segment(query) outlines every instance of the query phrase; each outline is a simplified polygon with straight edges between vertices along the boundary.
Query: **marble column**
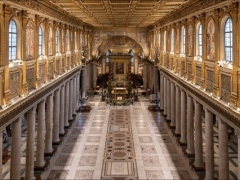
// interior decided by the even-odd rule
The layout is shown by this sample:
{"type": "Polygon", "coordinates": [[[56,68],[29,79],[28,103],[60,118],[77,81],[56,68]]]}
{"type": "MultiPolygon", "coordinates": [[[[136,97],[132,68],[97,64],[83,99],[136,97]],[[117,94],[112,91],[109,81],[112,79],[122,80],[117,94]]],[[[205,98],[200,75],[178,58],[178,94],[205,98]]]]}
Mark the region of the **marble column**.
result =
{"type": "Polygon", "coordinates": [[[228,126],[225,122],[220,119],[219,122],[218,132],[219,134],[219,179],[229,179],[229,163],[228,142],[228,131],[229,127],[228,126]]]}
{"type": "Polygon", "coordinates": [[[164,110],[163,114],[166,115],[167,115],[167,79],[165,75],[164,78],[164,110]]]}
{"type": "Polygon", "coordinates": [[[238,179],[240,179],[240,131],[235,129],[236,134],[238,139],[238,179]]]}
{"type": "Polygon", "coordinates": [[[19,119],[13,122],[12,125],[12,137],[11,154],[10,171],[10,179],[21,179],[21,152],[22,154],[21,147],[21,118],[19,118],[19,119]]]}
{"type": "Polygon", "coordinates": [[[64,128],[64,117],[65,113],[64,115],[65,110],[64,106],[65,98],[65,86],[63,86],[65,85],[61,86],[60,95],[60,110],[59,108],[60,112],[60,116],[59,127],[59,134],[63,135],[65,133],[64,128]]]}
{"type": "Polygon", "coordinates": [[[69,126],[69,121],[68,123],[69,115],[69,82],[66,82],[65,87],[65,96],[64,107],[65,105],[64,114],[64,126],[67,127],[69,126]]]}
{"type": "Polygon", "coordinates": [[[181,133],[181,121],[180,117],[181,113],[181,105],[180,107],[181,103],[180,90],[179,86],[176,86],[176,116],[175,114],[176,122],[176,128],[175,133],[176,135],[180,135],[181,133]]]}
{"type": "Polygon", "coordinates": [[[206,145],[205,149],[206,169],[205,175],[206,174],[205,178],[206,180],[210,179],[214,179],[214,153],[213,130],[213,113],[209,110],[206,107],[205,112],[205,147],[206,145]]]}
{"type": "Polygon", "coordinates": [[[194,127],[193,120],[194,122],[193,117],[193,100],[191,96],[189,94],[187,97],[187,148],[186,152],[189,154],[194,154],[194,127]]]}
{"type": "Polygon", "coordinates": [[[175,108],[176,106],[175,105],[176,101],[175,103],[176,100],[175,95],[175,86],[174,82],[171,82],[171,122],[170,126],[174,128],[175,128],[176,124],[175,121],[176,123],[175,116],[176,115],[175,108]]]}
{"type": "Polygon", "coordinates": [[[161,74],[160,79],[160,109],[163,110],[164,110],[164,79],[163,74],[161,74]]]}
{"type": "Polygon", "coordinates": [[[81,84],[82,92],[81,90],[82,94],[82,98],[84,98],[86,95],[86,78],[85,80],[86,76],[86,69],[83,69],[82,72],[82,77],[81,81],[82,79],[81,84]]]}
{"type": "Polygon", "coordinates": [[[59,89],[57,89],[54,93],[54,104],[53,108],[54,106],[53,117],[53,135],[52,140],[53,138],[53,143],[58,143],[60,141],[59,136],[59,101],[60,103],[59,96],[59,89]]]}
{"type": "Polygon", "coordinates": [[[171,118],[171,101],[170,103],[171,99],[171,84],[170,86],[171,83],[169,79],[167,81],[167,89],[166,93],[167,97],[167,118],[165,119],[170,120],[171,118]]]}
{"type": "Polygon", "coordinates": [[[77,73],[77,77],[76,88],[76,96],[77,94],[76,101],[76,110],[78,110],[79,104],[79,91],[80,77],[79,79],[80,75],[78,74],[77,73]]]}
{"type": "Polygon", "coordinates": [[[35,179],[34,172],[34,157],[35,135],[35,122],[36,120],[35,113],[36,115],[35,108],[34,106],[32,109],[27,112],[27,136],[26,153],[26,167],[25,178],[28,179],[35,179]]]}
{"type": "MultiPolygon", "coordinates": [[[[2,145],[3,141],[2,142],[3,139],[3,133],[4,132],[0,131],[0,154],[2,154],[3,144],[2,145]]],[[[0,156],[0,179],[3,179],[2,174],[2,156],[0,156]]]]}
{"type": "Polygon", "coordinates": [[[194,163],[195,167],[203,167],[203,152],[202,135],[202,105],[197,101],[195,101],[195,133],[195,159],[194,163]]]}
{"type": "Polygon", "coordinates": [[[186,94],[184,90],[181,90],[181,135],[180,142],[185,144],[187,142],[186,139],[186,94]]]}
{"type": "Polygon", "coordinates": [[[73,96],[73,81],[71,78],[69,86],[69,118],[67,119],[72,120],[73,119],[72,114],[73,111],[72,110],[73,107],[72,106],[73,102],[72,104],[73,96]]]}
{"type": "Polygon", "coordinates": [[[47,97],[47,103],[46,120],[46,126],[45,143],[45,153],[51,153],[53,152],[52,143],[52,130],[53,126],[52,128],[53,118],[53,96],[52,94],[47,97]]]}
{"type": "Polygon", "coordinates": [[[75,115],[76,115],[76,97],[77,99],[76,91],[77,93],[76,88],[76,75],[73,79],[73,91],[72,104],[73,102],[72,107],[72,114],[75,115]]]}
{"type": "Polygon", "coordinates": [[[44,143],[45,137],[44,139],[45,133],[45,100],[44,100],[38,104],[38,117],[37,134],[37,139],[36,160],[35,165],[38,166],[43,166],[45,164],[44,155],[44,149],[45,145],[44,143]]]}

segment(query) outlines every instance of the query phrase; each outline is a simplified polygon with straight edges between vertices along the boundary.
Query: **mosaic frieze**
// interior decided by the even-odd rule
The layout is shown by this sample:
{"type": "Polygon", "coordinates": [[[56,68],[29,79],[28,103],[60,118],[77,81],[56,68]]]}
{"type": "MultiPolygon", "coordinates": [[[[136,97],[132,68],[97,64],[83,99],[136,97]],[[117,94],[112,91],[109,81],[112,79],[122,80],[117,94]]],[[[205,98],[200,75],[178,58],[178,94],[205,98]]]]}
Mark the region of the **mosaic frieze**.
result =
{"type": "Polygon", "coordinates": [[[201,67],[197,66],[196,67],[196,85],[200,85],[201,79],[201,67]]]}
{"type": "Polygon", "coordinates": [[[56,62],[56,75],[59,75],[60,73],[60,61],[58,59],[56,62]]]}
{"type": "Polygon", "coordinates": [[[50,79],[53,79],[53,62],[49,62],[49,75],[50,79]]]}
{"type": "Polygon", "coordinates": [[[207,70],[207,85],[206,90],[209,92],[213,92],[214,78],[214,71],[210,70],[207,70]]]}
{"type": "Polygon", "coordinates": [[[183,61],[181,61],[181,76],[184,76],[185,74],[185,62],[183,61]]]}
{"type": "Polygon", "coordinates": [[[35,71],[34,73],[34,68],[29,68],[28,70],[27,68],[26,75],[26,80],[28,84],[28,90],[30,90],[34,88],[34,77],[35,71]]]}
{"type": "Polygon", "coordinates": [[[20,79],[20,72],[15,72],[17,73],[11,73],[10,76],[10,89],[12,97],[13,98],[18,96],[19,95],[20,79]]]}
{"type": "Polygon", "coordinates": [[[188,80],[192,80],[192,63],[188,63],[188,80]]]}
{"type": "Polygon", "coordinates": [[[231,101],[230,100],[231,90],[231,77],[227,75],[223,74],[221,74],[221,99],[227,102],[231,101]]]}
{"type": "Polygon", "coordinates": [[[45,71],[45,64],[41,64],[39,67],[39,71],[40,81],[42,85],[44,83],[45,71]]]}

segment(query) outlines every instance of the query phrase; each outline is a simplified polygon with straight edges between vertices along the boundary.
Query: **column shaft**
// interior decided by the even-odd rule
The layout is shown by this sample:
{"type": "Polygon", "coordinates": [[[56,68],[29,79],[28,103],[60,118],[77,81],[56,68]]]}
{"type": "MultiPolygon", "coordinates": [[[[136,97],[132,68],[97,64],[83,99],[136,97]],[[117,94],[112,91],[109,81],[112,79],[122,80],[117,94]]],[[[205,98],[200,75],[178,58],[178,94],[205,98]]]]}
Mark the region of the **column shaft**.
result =
{"type": "Polygon", "coordinates": [[[72,120],[73,119],[72,114],[72,110],[73,106],[72,108],[73,102],[72,104],[73,94],[73,81],[71,78],[69,86],[69,120],[72,120]]]}
{"type": "Polygon", "coordinates": [[[166,115],[167,115],[167,80],[165,76],[164,77],[164,110],[163,114],[166,115]]]}
{"type": "Polygon", "coordinates": [[[21,168],[20,170],[21,162],[21,127],[21,120],[19,117],[19,119],[13,122],[12,125],[12,138],[11,155],[10,172],[10,179],[20,179],[21,177],[21,168]]]}
{"type": "Polygon", "coordinates": [[[229,128],[227,124],[220,119],[219,122],[219,156],[219,179],[229,179],[229,163],[228,146],[228,128],[229,128]]]}
{"type": "Polygon", "coordinates": [[[76,115],[76,96],[77,98],[76,91],[76,77],[74,77],[73,80],[73,92],[72,103],[73,103],[72,108],[73,112],[72,110],[72,114],[76,115]]]}
{"type": "Polygon", "coordinates": [[[198,102],[196,100],[195,105],[195,137],[195,158],[194,165],[197,167],[199,167],[203,166],[203,152],[202,135],[202,105],[198,102]]]}
{"type": "Polygon", "coordinates": [[[186,95],[183,89],[181,92],[181,137],[180,142],[182,143],[186,143],[186,95]]]}
{"type": "Polygon", "coordinates": [[[65,86],[62,86],[61,89],[60,94],[61,92],[60,97],[60,107],[59,112],[60,110],[60,115],[59,130],[59,134],[64,134],[65,130],[64,132],[64,116],[65,118],[64,114],[65,108],[64,109],[65,95],[65,86]]]}
{"type": "Polygon", "coordinates": [[[213,134],[213,116],[212,112],[207,109],[205,109],[205,137],[206,143],[205,141],[206,147],[205,157],[206,161],[206,175],[205,179],[214,179],[214,157],[213,134]]]}
{"type": "Polygon", "coordinates": [[[44,151],[45,143],[44,145],[45,125],[45,101],[43,101],[38,104],[38,118],[37,135],[37,143],[36,156],[36,160],[35,165],[38,166],[43,166],[45,162],[44,157],[44,151]]]}
{"type": "MultiPolygon", "coordinates": [[[[3,141],[3,133],[1,130],[0,135],[0,154],[2,154],[3,144],[1,143],[3,143],[2,139],[3,141]]],[[[3,179],[2,174],[2,156],[0,156],[0,179],[3,179]]]]}
{"type": "Polygon", "coordinates": [[[176,108],[175,103],[176,99],[175,98],[175,85],[173,81],[171,84],[171,122],[170,126],[175,127],[176,126],[175,119],[175,112],[176,114],[175,110],[175,106],[176,108]]]}
{"type": "Polygon", "coordinates": [[[175,114],[176,122],[176,127],[175,134],[181,134],[181,121],[180,116],[181,112],[181,108],[180,104],[181,106],[180,95],[180,90],[179,86],[176,86],[176,116],[175,114]]]}
{"type": "Polygon", "coordinates": [[[160,109],[163,110],[164,108],[164,81],[163,74],[161,74],[160,79],[160,109]]]}
{"type": "Polygon", "coordinates": [[[45,143],[45,153],[52,153],[53,150],[52,145],[52,131],[53,115],[53,95],[51,95],[47,97],[47,104],[46,121],[46,126],[45,143]]]}
{"type": "Polygon", "coordinates": [[[186,152],[189,154],[194,154],[194,136],[193,131],[194,133],[193,115],[193,100],[191,96],[189,94],[187,97],[187,148],[186,152]]]}
{"type": "Polygon", "coordinates": [[[60,141],[59,136],[59,90],[57,89],[54,93],[54,105],[53,120],[53,143],[58,142],[60,141]]]}
{"type": "Polygon", "coordinates": [[[65,87],[65,98],[64,107],[65,105],[64,112],[64,126],[67,127],[69,126],[69,121],[68,123],[69,115],[69,82],[66,82],[65,87]]]}
{"type": "Polygon", "coordinates": [[[28,111],[27,116],[27,137],[26,154],[26,167],[25,178],[28,179],[35,179],[34,172],[34,155],[35,137],[35,119],[36,121],[35,114],[35,108],[32,108],[32,109],[28,111]]]}
{"type": "Polygon", "coordinates": [[[169,84],[171,84],[169,79],[168,81],[167,79],[167,118],[165,119],[170,120],[171,118],[171,85],[169,84]]]}

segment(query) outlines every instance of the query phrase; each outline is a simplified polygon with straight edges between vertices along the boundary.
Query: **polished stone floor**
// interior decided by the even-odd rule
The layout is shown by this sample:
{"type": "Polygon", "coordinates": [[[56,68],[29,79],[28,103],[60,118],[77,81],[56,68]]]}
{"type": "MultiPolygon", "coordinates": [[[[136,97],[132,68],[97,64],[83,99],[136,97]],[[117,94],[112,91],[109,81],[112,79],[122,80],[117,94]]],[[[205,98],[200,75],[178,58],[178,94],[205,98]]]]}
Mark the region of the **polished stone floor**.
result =
{"type": "MultiPolygon", "coordinates": [[[[88,104],[93,108],[89,113],[78,113],[74,122],[71,128],[56,152],[55,156],[51,158],[50,165],[47,170],[41,174],[41,179],[127,179],[198,179],[198,175],[189,167],[189,160],[183,155],[181,147],[177,144],[176,140],[160,112],[150,112],[146,109],[150,103],[147,97],[142,97],[139,102],[135,102],[132,106],[109,106],[104,102],[100,102],[99,96],[89,98],[88,104]]],[[[236,179],[237,169],[237,146],[230,142],[229,150],[230,154],[230,179],[236,179]]],[[[21,162],[22,172],[22,176],[24,176],[26,140],[26,129],[23,123],[22,134],[22,157],[21,162]]],[[[215,137],[215,162],[216,178],[218,175],[218,148],[217,137],[215,137]]],[[[9,179],[9,174],[10,160],[3,167],[3,175],[4,179],[9,179]]],[[[3,146],[11,151],[10,138],[3,146]]]]}

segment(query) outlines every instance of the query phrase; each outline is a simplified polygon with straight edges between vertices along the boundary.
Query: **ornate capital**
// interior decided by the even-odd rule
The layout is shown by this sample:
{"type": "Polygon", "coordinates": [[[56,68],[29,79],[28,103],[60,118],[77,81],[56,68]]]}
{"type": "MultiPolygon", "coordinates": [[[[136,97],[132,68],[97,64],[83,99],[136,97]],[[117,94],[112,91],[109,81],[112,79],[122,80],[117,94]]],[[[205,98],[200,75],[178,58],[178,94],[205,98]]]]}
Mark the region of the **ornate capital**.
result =
{"type": "Polygon", "coordinates": [[[213,11],[213,15],[215,19],[218,19],[219,17],[219,9],[214,9],[213,11]]]}
{"type": "Polygon", "coordinates": [[[39,16],[40,15],[35,15],[35,21],[38,27],[38,24],[39,26],[42,21],[44,19],[39,16]]]}
{"type": "Polygon", "coordinates": [[[11,16],[13,9],[9,6],[11,5],[8,5],[4,4],[3,8],[5,15],[10,16],[11,16]]]}
{"type": "Polygon", "coordinates": [[[53,29],[56,29],[58,27],[59,23],[55,21],[53,21],[53,29]]]}
{"type": "Polygon", "coordinates": [[[29,13],[25,10],[22,10],[22,19],[23,21],[27,21],[29,13]]]}

